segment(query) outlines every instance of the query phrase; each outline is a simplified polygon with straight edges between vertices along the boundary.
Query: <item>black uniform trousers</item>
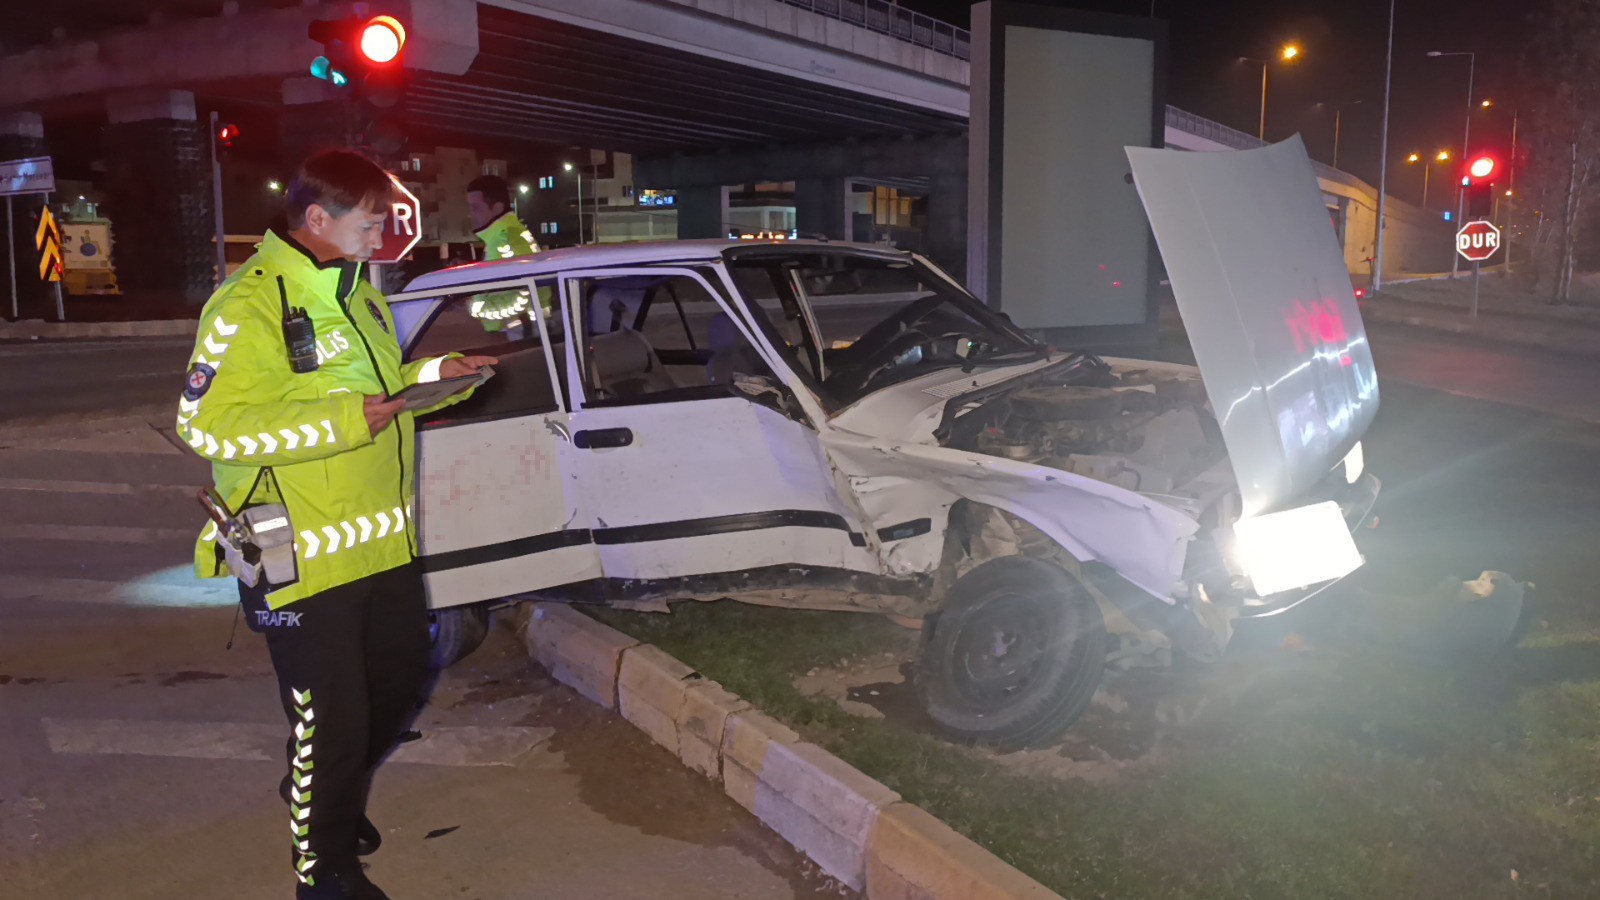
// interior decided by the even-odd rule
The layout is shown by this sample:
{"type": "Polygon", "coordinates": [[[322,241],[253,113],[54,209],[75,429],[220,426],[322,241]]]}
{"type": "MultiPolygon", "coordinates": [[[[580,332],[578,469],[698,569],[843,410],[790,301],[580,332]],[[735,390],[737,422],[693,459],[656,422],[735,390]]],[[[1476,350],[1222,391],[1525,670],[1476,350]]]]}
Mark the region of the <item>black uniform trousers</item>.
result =
{"type": "Polygon", "coordinates": [[[306,888],[333,887],[332,872],[357,868],[355,849],[372,771],[394,745],[415,714],[428,680],[429,637],[425,596],[419,564],[414,562],[318,593],[271,612],[263,604],[264,586],[239,588],[249,628],[265,635],[290,729],[287,750],[290,768],[283,789],[289,803],[293,862],[303,896],[317,895],[306,888]]]}

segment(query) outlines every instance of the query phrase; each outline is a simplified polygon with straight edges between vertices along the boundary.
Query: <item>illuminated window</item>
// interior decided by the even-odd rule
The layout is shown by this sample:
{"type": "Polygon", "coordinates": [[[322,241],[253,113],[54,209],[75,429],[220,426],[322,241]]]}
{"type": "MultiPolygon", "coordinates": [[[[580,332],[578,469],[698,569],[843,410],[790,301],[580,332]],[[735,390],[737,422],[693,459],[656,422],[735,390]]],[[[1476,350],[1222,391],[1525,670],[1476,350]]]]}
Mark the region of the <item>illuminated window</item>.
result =
{"type": "Polygon", "coordinates": [[[675,192],[668,190],[658,190],[646,189],[638,191],[637,198],[637,205],[645,207],[670,207],[675,206],[675,192]]]}

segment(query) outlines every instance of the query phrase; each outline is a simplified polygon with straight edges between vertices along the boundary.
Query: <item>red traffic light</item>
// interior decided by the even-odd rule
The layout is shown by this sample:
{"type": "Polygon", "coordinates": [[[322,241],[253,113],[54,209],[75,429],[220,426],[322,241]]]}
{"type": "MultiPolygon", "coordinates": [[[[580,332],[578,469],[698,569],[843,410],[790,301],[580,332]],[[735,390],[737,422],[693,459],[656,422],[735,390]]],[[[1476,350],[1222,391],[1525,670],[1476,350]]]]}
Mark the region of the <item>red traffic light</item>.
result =
{"type": "Polygon", "coordinates": [[[400,54],[406,41],[405,29],[398,20],[391,16],[381,15],[371,19],[362,26],[360,33],[358,44],[362,56],[371,63],[386,64],[395,60],[400,54]]]}
{"type": "Polygon", "coordinates": [[[1495,171],[1497,164],[1493,157],[1485,155],[1473,159],[1468,170],[1472,178],[1479,180],[1489,178],[1495,171]]]}
{"type": "Polygon", "coordinates": [[[240,134],[240,130],[237,126],[230,123],[226,124],[220,126],[217,133],[217,141],[223,148],[231,147],[234,140],[238,138],[240,134]]]}

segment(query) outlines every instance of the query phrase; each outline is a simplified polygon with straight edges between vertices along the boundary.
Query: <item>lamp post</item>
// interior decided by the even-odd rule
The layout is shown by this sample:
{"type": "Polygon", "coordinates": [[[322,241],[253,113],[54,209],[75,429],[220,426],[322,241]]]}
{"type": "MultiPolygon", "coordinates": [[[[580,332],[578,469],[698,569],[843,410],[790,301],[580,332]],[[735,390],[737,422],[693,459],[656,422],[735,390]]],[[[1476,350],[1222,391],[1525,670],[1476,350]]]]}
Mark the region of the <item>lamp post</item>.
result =
{"type": "Polygon", "coordinates": [[[582,181],[582,173],[576,169],[572,163],[563,163],[563,170],[574,173],[577,183],[577,201],[579,246],[584,245],[583,208],[582,181]]]}
{"type": "Polygon", "coordinates": [[[1395,0],[1390,0],[1386,61],[1383,122],[1380,146],[1380,180],[1377,202],[1372,283],[1371,287],[1374,295],[1381,290],[1382,283],[1386,196],[1386,179],[1388,166],[1387,145],[1392,79],[1392,59],[1394,27],[1395,0]]]}
{"type": "Polygon", "coordinates": [[[513,197],[514,213],[519,221],[521,221],[520,210],[520,199],[530,191],[530,187],[525,183],[519,183],[517,186],[517,193],[513,197]]]}
{"type": "MultiPolygon", "coordinates": [[[[1449,161],[1451,157],[1448,150],[1441,149],[1436,154],[1423,168],[1424,174],[1424,181],[1421,204],[1425,210],[1428,192],[1429,176],[1431,172],[1431,166],[1432,162],[1444,163],[1449,161]]],[[[1409,154],[1406,160],[1407,164],[1415,164],[1423,160],[1420,154],[1414,152],[1409,154]]]]}
{"type": "Polygon", "coordinates": [[[1358,99],[1339,103],[1319,102],[1316,106],[1323,107],[1332,106],[1335,110],[1335,131],[1331,167],[1338,169],[1338,157],[1341,129],[1342,110],[1348,106],[1362,104],[1362,100],[1358,99]]]}
{"type": "MultiPolygon", "coordinates": [[[[1242,61],[1259,63],[1262,67],[1262,80],[1259,123],[1258,128],[1258,138],[1264,141],[1265,112],[1267,96],[1269,61],[1250,57],[1241,57],[1242,61]]],[[[1290,62],[1296,60],[1300,55],[1300,50],[1297,45],[1287,44],[1282,47],[1279,53],[1279,59],[1284,62],[1290,62]]]]}
{"type": "MultiPolygon", "coordinates": [[[[1428,51],[1426,55],[1433,58],[1456,56],[1465,56],[1469,58],[1469,75],[1462,159],[1466,161],[1470,156],[1470,125],[1473,106],[1473,89],[1475,73],[1475,52],[1467,51],[1448,52],[1428,51]]],[[[1458,203],[1456,219],[1460,220],[1464,207],[1464,192],[1458,187],[1458,203]]],[[[1459,267],[1460,254],[1452,254],[1452,278],[1456,277],[1459,267]]]]}

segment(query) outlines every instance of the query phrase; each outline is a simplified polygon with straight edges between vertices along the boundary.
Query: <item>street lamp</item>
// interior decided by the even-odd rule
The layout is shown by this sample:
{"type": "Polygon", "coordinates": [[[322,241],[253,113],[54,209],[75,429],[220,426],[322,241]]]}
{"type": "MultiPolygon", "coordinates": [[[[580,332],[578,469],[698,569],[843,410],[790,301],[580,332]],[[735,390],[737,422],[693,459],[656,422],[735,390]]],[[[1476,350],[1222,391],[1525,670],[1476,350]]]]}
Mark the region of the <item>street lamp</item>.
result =
{"type": "MultiPolygon", "coordinates": [[[[1424,181],[1421,205],[1425,210],[1428,191],[1429,176],[1431,172],[1431,164],[1423,166],[1424,174],[1424,181]]],[[[1449,161],[1451,157],[1449,151],[1440,149],[1431,162],[1445,163],[1449,161]]],[[[1422,160],[1420,154],[1414,152],[1409,154],[1405,161],[1409,164],[1415,164],[1422,160]]]]}
{"type": "Polygon", "coordinates": [[[1362,104],[1362,100],[1357,99],[1340,103],[1320,102],[1316,104],[1319,108],[1331,106],[1335,109],[1335,130],[1332,161],[1331,166],[1336,169],[1338,168],[1338,152],[1340,139],[1342,110],[1347,107],[1362,104]]]}
{"type": "Polygon", "coordinates": [[[577,180],[577,204],[579,245],[584,245],[583,206],[582,183],[582,174],[571,162],[563,163],[563,170],[574,174],[577,180]]]}
{"type": "MultiPolygon", "coordinates": [[[[1249,57],[1240,57],[1241,61],[1261,63],[1263,69],[1258,138],[1264,141],[1265,112],[1267,93],[1267,78],[1270,61],[1249,57]]],[[[1280,50],[1278,58],[1284,62],[1291,62],[1299,58],[1301,54],[1300,48],[1293,44],[1286,44],[1280,50]]]]}
{"type": "MultiPolygon", "coordinates": [[[[1426,55],[1432,58],[1438,58],[1456,56],[1465,56],[1469,58],[1469,75],[1462,158],[1467,159],[1470,154],[1470,125],[1473,106],[1473,91],[1475,71],[1475,52],[1466,51],[1452,52],[1428,51],[1426,55]]],[[[1464,191],[1458,189],[1458,198],[1457,221],[1461,218],[1464,202],[1464,191]]],[[[1452,254],[1452,279],[1456,276],[1459,266],[1459,254],[1452,254]]]]}

